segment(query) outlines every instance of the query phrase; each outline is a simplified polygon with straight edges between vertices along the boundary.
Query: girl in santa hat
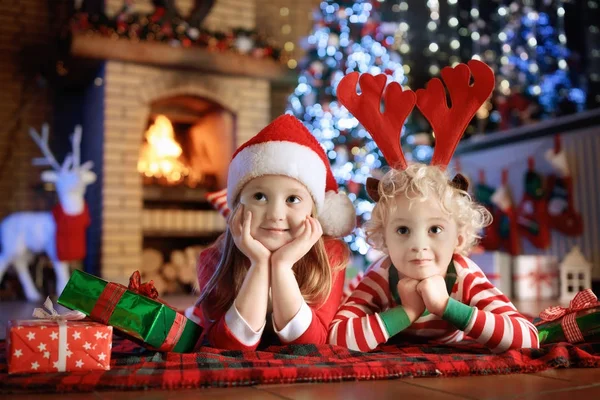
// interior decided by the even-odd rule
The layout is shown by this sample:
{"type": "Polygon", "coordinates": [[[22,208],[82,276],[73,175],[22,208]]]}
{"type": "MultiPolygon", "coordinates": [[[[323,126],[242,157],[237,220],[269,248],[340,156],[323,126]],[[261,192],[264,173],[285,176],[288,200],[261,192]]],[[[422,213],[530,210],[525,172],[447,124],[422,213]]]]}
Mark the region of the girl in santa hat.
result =
{"type": "Polygon", "coordinates": [[[355,213],[351,202],[344,194],[340,193],[323,149],[314,137],[299,120],[290,115],[283,115],[275,120],[235,152],[229,167],[227,187],[227,205],[231,210],[226,231],[212,246],[201,253],[198,264],[198,281],[201,295],[189,316],[204,328],[203,341],[217,348],[248,350],[256,349],[260,342],[264,345],[272,344],[266,337],[266,332],[272,332],[283,344],[326,344],[329,325],[341,301],[346,265],[350,256],[345,242],[336,238],[349,234],[355,226],[355,213]]]}

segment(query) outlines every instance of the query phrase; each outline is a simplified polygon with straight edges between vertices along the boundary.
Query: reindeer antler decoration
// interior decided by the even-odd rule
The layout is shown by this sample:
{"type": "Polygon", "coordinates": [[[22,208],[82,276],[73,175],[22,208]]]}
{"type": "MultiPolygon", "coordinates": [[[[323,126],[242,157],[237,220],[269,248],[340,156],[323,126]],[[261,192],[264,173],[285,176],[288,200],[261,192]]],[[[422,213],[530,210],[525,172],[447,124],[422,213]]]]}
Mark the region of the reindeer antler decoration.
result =
{"type": "MultiPolygon", "coordinates": [[[[43,153],[44,157],[34,159],[33,164],[37,166],[51,166],[55,173],[61,173],[72,171],[79,171],[87,175],[92,174],[91,170],[93,166],[93,161],[88,161],[82,164],[80,163],[82,127],[79,125],[75,126],[74,131],[70,138],[72,147],[72,152],[67,155],[63,161],[62,165],[57,161],[49,146],[48,140],[49,134],[49,128],[47,123],[42,126],[42,131],[41,135],[33,128],[29,128],[29,134],[43,153]]],[[[43,176],[52,181],[56,179],[53,173],[51,172],[43,176]]],[[[85,179],[91,180],[91,177],[85,179]]]]}
{"type": "Polygon", "coordinates": [[[409,90],[404,91],[397,82],[393,82],[388,85],[384,95],[384,113],[380,111],[381,99],[386,83],[387,77],[383,74],[377,75],[363,74],[359,77],[359,72],[352,72],[344,77],[340,82],[337,88],[337,95],[339,100],[370,133],[389,165],[405,169],[407,165],[400,144],[400,137],[402,126],[416,103],[416,94],[409,90]],[[358,95],[356,91],[357,80],[362,90],[362,94],[358,95]]]}
{"type": "Polygon", "coordinates": [[[30,128],[29,133],[34,141],[38,146],[42,152],[45,158],[38,158],[34,159],[34,165],[43,166],[51,166],[55,171],[59,171],[61,168],[60,164],[57,161],[49,147],[48,141],[49,137],[49,127],[47,123],[42,125],[42,135],[38,134],[34,128],[30,128]]]}
{"type": "Polygon", "coordinates": [[[426,88],[417,90],[417,106],[430,123],[435,134],[436,142],[432,159],[431,165],[437,165],[444,169],[448,165],[461,138],[467,126],[479,108],[490,96],[495,84],[493,70],[483,62],[476,60],[470,60],[467,65],[459,64],[455,67],[446,67],[442,69],[441,75],[450,95],[451,107],[446,104],[446,93],[440,79],[436,78],[431,79],[426,88]],[[468,84],[472,73],[474,80],[473,85],[468,84]]]}

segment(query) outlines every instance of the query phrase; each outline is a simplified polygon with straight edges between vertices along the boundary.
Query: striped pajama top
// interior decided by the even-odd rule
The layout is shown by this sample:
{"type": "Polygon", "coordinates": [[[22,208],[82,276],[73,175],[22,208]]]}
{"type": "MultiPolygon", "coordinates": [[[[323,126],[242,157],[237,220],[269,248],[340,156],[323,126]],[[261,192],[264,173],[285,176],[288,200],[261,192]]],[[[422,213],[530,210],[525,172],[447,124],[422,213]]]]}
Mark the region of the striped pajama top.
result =
{"type": "MultiPolygon", "coordinates": [[[[524,317],[519,313],[509,299],[487,279],[481,269],[471,260],[455,253],[445,278],[448,292],[454,307],[459,307],[461,312],[469,318],[462,320],[444,314],[443,318],[427,312],[401,331],[406,334],[429,338],[444,343],[458,342],[467,336],[488,347],[494,352],[501,352],[515,348],[538,348],[539,344],[537,329],[524,317]]],[[[338,310],[330,326],[329,333],[329,344],[344,346],[353,350],[364,351],[371,351],[399,332],[388,332],[381,313],[396,307],[401,307],[401,303],[397,290],[398,274],[389,257],[384,257],[370,266],[364,277],[338,310]]]]}

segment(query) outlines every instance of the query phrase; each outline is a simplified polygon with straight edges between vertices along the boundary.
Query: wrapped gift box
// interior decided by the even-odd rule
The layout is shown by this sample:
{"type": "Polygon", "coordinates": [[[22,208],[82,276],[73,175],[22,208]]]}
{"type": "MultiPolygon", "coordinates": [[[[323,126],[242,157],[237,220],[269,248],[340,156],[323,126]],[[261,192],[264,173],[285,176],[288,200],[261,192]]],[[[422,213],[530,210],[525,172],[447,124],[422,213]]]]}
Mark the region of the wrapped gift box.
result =
{"type": "Polygon", "coordinates": [[[152,287],[139,284],[139,274],[135,273],[130,282],[129,289],[122,285],[105,281],[97,277],[78,270],[75,270],[65,288],[58,299],[58,303],[70,309],[81,311],[93,320],[110,325],[119,331],[137,340],[141,341],[149,347],[157,350],[183,353],[192,352],[202,332],[202,328],[174,309],[156,299],[148,297],[153,291],[153,297],[157,296],[156,290],[152,287]]]}
{"type": "Polygon", "coordinates": [[[90,321],[17,320],[9,322],[7,332],[7,357],[9,374],[24,373],[39,373],[88,370],[110,370],[110,364],[113,327],[90,321]]]}
{"type": "Polygon", "coordinates": [[[554,306],[546,309],[533,321],[538,330],[540,342],[542,344],[561,342],[569,342],[576,343],[600,338],[600,305],[595,294],[589,289],[578,293],[570,303],[568,307],[554,306]]]}
{"type": "Polygon", "coordinates": [[[486,252],[469,254],[469,258],[478,265],[493,285],[509,298],[512,298],[513,293],[512,282],[512,257],[507,253],[495,251],[488,251],[486,252]]]}
{"type": "Polygon", "coordinates": [[[521,300],[531,300],[554,299],[558,297],[559,291],[559,272],[557,259],[553,256],[541,255],[520,255],[513,258],[514,286],[514,298],[521,300]]]}
{"type": "MultiPolygon", "coordinates": [[[[575,321],[585,340],[600,338],[600,306],[597,307],[576,312],[575,317],[575,321]]],[[[534,322],[538,330],[540,340],[540,344],[543,344],[569,341],[565,333],[565,329],[562,323],[562,319],[549,322],[547,322],[537,319],[534,322]]]]}

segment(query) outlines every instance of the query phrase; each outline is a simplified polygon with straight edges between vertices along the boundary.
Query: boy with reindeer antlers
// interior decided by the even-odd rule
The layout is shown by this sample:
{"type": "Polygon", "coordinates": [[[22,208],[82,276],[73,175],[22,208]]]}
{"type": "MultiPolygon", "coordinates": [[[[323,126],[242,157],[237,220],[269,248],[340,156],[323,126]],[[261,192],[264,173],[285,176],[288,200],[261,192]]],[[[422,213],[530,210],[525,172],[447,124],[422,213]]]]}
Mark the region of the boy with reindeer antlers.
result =
{"type": "Polygon", "coordinates": [[[494,85],[494,72],[481,61],[471,60],[454,68],[446,67],[440,72],[451,97],[451,107],[447,107],[445,90],[440,79],[432,79],[425,90],[404,91],[396,81],[388,85],[384,98],[385,111],[380,113],[380,101],[386,81],[385,75],[372,76],[364,73],[360,78],[361,96],[355,93],[359,73],[354,72],[343,78],[337,89],[339,100],[363,125],[372,135],[392,169],[379,181],[372,178],[367,179],[367,192],[377,203],[365,227],[368,242],[388,255],[371,265],[359,285],[339,309],[330,326],[329,343],[368,352],[401,332],[447,343],[460,341],[467,335],[496,353],[515,348],[535,348],[539,346],[537,329],[521,315],[507,297],[491,284],[479,267],[465,256],[476,241],[478,231],[491,222],[491,215],[481,206],[473,202],[467,192],[468,182],[460,174],[450,180],[446,168],[467,125],[478,109],[490,95],[494,85]],[[406,163],[399,143],[399,136],[403,123],[415,104],[430,122],[436,136],[436,145],[431,165],[406,163]],[[472,72],[474,84],[468,84],[472,72]]]}

